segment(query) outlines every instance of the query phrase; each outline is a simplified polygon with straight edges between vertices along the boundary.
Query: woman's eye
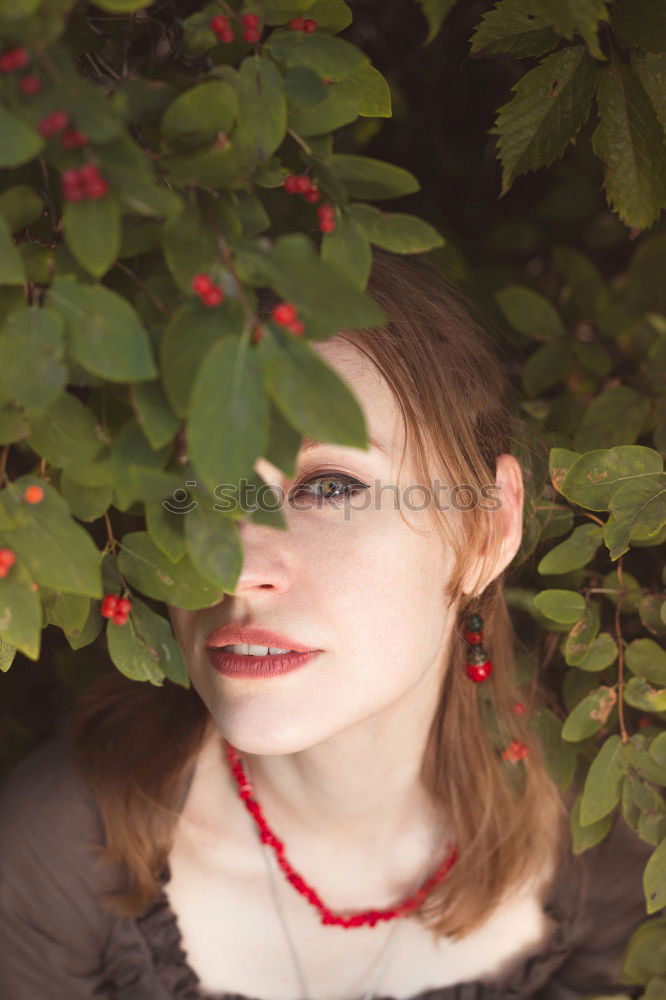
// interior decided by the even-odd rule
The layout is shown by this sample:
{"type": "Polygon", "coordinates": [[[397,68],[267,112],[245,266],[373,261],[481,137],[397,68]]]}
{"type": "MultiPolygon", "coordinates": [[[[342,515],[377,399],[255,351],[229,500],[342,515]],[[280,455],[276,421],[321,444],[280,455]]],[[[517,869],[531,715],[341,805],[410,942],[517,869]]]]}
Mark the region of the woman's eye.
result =
{"type": "Polygon", "coordinates": [[[290,495],[289,502],[293,507],[295,500],[304,499],[309,500],[314,498],[315,506],[321,506],[322,501],[330,505],[339,505],[350,498],[368,487],[346,474],[326,473],[317,475],[297,485],[290,495]]]}

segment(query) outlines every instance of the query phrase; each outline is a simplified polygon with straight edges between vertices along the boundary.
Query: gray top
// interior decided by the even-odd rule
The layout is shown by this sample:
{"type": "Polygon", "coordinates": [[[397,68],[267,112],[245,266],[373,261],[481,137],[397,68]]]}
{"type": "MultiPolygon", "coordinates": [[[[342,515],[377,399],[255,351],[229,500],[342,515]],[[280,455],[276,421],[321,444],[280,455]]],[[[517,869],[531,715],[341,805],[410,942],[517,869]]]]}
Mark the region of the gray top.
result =
{"type": "MultiPolygon", "coordinates": [[[[104,883],[89,846],[104,841],[100,813],[68,753],[64,739],[58,733],[35,749],[15,767],[0,789],[0,998],[10,1000],[251,1000],[236,993],[208,994],[201,991],[196,973],[188,966],[175,913],[171,910],[163,888],[140,915],[133,919],[113,917],[99,906],[95,889],[110,886],[108,869],[104,883]]],[[[654,848],[640,840],[618,815],[611,832],[604,842],[579,856],[568,854],[543,908],[558,923],[548,943],[500,981],[467,981],[414,994],[409,1000],[521,1000],[530,996],[547,1000],[575,1000],[585,994],[625,993],[637,998],[644,988],[623,986],[619,979],[620,958],[632,931],[646,916],[641,873],[654,848]]],[[[169,879],[168,865],[160,876],[162,887],[169,879]]]]}

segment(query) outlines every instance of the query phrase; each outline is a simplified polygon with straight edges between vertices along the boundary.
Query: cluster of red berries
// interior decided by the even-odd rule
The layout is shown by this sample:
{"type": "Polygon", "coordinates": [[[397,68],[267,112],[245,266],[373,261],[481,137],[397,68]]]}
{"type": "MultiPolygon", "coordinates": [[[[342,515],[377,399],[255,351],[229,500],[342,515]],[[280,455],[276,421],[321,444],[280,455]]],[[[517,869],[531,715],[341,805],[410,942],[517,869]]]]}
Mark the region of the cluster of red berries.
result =
{"type": "Polygon", "coordinates": [[[309,18],[295,17],[289,23],[290,29],[294,31],[303,31],[307,33],[311,33],[317,31],[317,22],[314,20],[309,18]]]}
{"type": "Polygon", "coordinates": [[[61,133],[61,144],[64,149],[73,149],[88,144],[88,137],[75,127],[66,128],[70,124],[68,114],[62,110],[56,110],[45,117],[38,125],[38,130],[44,138],[49,139],[61,133]]]}
{"type": "Polygon", "coordinates": [[[44,496],[44,491],[42,487],[38,485],[33,485],[28,487],[23,495],[25,501],[31,504],[35,504],[41,502],[44,496]]]}
{"type": "Polygon", "coordinates": [[[295,193],[302,194],[307,201],[314,203],[320,200],[321,194],[317,187],[305,173],[301,175],[289,175],[284,179],[283,184],[284,190],[291,194],[295,193]]]}
{"type": "Polygon", "coordinates": [[[0,73],[4,74],[8,74],[24,68],[30,60],[28,51],[23,47],[17,47],[0,55],[0,73]]]}
{"type": "Polygon", "coordinates": [[[16,560],[15,553],[9,548],[0,548],[0,578],[7,576],[9,570],[16,560]]]}
{"type": "MultiPolygon", "coordinates": [[[[258,42],[261,36],[260,17],[255,13],[249,12],[241,15],[240,19],[243,28],[242,36],[245,41],[252,44],[258,42]]],[[[229,22],[229,17],[222,15],[217,15],[210,20],[210,27],[217,36],[219,41],[226,43],[233,42],[235,37],[234,31],[229,22]]]]}
{"type": "Polygon", "coordinates": [[[101,612],[102,616],[113,620],[114,624],[120,625],[124,625],[128,618],[131,608],[131,599],[122,597],[115,594],[108,594],[104,596],[101,607],[101,612]]]}
{"type": "Polygon", "coordinates": [[[335,210],[333,206],[329,204],[324,204],[318,208],[317,212],[319,221],[319,228],[322,233],[330,233],[334,231],[336,227],[335,220],[335,210]]]}
{"type": "Polygon", "coordinates": [[[87,164],[79,169],[68,169],[63,172],[62,177],[63,198],[69,202],[77,202],[88,199],[96,199],[104,197],[109,189],[109,185],[106,179],[102,177],[97,166],[93,164],[87,164]]]}
{"type": "Polygon", "coordinates": [[[515,739],[502,751],[502,757],[504,761],[515,762],[528,756],[530,751],[526,745],[515,739]]]}
{"type": "Polygon", "coordinates": [[[295,335],[299,335],[303,334],[305,327],[298,317],[297,309],[291,303],[285,302],[281,302],[273,308],[271,315],[275,323],[285,328],[295,335]]]}
{"type": "Polygon", "coordinates": [[[199,273],[193,278],[192,287],[195,292],[206,306],[213,307],[217,306],[224,300],[224,292],[219,286],[215,285],[209,276],[204,273],[199,273]]]}

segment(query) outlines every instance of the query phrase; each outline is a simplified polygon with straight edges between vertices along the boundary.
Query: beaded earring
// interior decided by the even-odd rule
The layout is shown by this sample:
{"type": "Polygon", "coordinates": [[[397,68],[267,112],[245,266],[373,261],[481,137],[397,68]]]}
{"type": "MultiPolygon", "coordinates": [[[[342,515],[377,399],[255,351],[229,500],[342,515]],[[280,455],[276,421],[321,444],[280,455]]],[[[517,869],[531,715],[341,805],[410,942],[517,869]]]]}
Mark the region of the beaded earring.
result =
{"type": "Polygon", "coordinates": [[[467,656],[466,673],[471,680],[478,683],[485,681],[492,671],[492,663],[488,658],[482,644],[483,636],[483,620],[480,614],[472,613],[467,620],[467,629],[465,633],[465,638],[469,645],[467,656]]]}

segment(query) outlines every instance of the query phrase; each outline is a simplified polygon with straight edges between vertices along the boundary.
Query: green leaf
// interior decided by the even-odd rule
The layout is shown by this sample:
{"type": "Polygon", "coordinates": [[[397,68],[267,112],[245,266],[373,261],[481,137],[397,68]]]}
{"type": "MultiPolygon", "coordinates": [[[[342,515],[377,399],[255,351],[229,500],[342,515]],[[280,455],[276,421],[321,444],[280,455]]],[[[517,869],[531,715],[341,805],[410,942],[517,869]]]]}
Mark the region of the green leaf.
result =
{"type": "Polygon", "coordinates": [[[63,322],[58,314],[47,308],[28,307],[11,314],[0,335],[0,384],[4,390],[25,408],[28,412],[38,416],[43,414],[62,393],[67,383],[68,371],[63,359],[64,353],[63,322]]]}
{"type": "Polygon", "coordinates": [[[597,511],[608,510],[611,499],[616,491],[620,487],[632,482],[638,482],[662,471],[664,461],[657,451],[643,446],[629,445],[615,447],[608,449],[596,449],[579,456],[570,466],[560,487],[560,492],[568,499],[582,507],[597,511]]]}
{"type": "MultiPolygon", "coordinates": [[[[280,145],[285,135],[287,124],[287,106],[281,74],[270,59],[252,55],[243,60],[238,73],[238,124],[233,134],[233,141],[243,148],[251,150],[254,158],[260,162],[265,162],[280,145]]],[[[300,32],[288,32],[291,36],[304,35],[300,32]]],[[[340,41],[329,37],[328,42],[340,41]]],[[[312,34],[303,37],[313,38],[312,34]]]]}
{"type": "Polygon", "coordinates": [[[326,76],[334,80],[340,80],[352,74],[369,61],[368,57],[358,48],[347,41],[318,32],[312,33],[297,32],[289,30],[276,30],[270,37],[265,47],[272,57],[288,66],[304,66],[316,72],[321,76],[326,76]]]}
{"type": "Polygon", "coordinates": [[[361,290],[366,286],[372,263],[372,255],[369,240],[363,229],[354,218],[343,215],[337,222],[335,230],[323,236],[321,255],[323,260],[336,266],[354,286],[361,290]]]}
{"type": "Polygon", "coordinates": [[[634,677],[629,680],[624,690],[624,697],[626,702],[634,707],[647,712],[661,712],[666,711],[666,686],[659,689],[650,686],[644,678],[634,677]]]}
{"type": "MultiPolygon", "coordinates": [[[[41,636],[41,620],[42,616],[40,599],[34,590],[30,572],[20,564],[20,553],[16,548],[17,560],[4,578],[0,578],[0,643],[15,648],[34,661],[39,659],[41,636]]],[[[0,535],[0,548],[6,544],[14,548],[14,533],[3,538],[0,535]]]]}
{"type": "Polygon", "coordinates": [[[580,809],[582,793],[576,800],[570,814],[570,827],[572,836],[573,854],[580,854],[604,840],[613,825],[613,815],[609,814],[594,823],[584,826],[580,825],[580,809]]]}
{"type": "Polygon", "coordinates": [[[9,226],[4,216],[0,216],[0,285],[21,285],[25,283],[26,279],[25,266],[19,250],[14,243],[9,226]]]}
{"type": "Polygon", "coordinates": [[[612,636],[607,632],[602,632],[591,642],[586,654],[577,664],[578,669],[590,672],[598,672],[610,666],[615,660],[618,654],[617,646],[612,636]]]}
{"type": "Polygon", "coordinates": [[[549,473],[553,486],[559,492],[564,479],[568,471],[579,456],[579,453],[563,448],[551,448],[549,456],[549,473]]]}
{"type": "Polygon", "coordinates": [[[571,345],[568,341],[558,340],[541,346],[530,356],[523,367],[522,378],[526,393],[531,397],[537,396],[562,381],[568,372],[572,360],[571,345]]]}
{"type": "Polygon", "coordinates": [[[591,55],[599,59],[603,59],[604,55],[599,45],[597,36],[598,22],[607,20],[607,6],[608,0],[532,0],[532,6],[536,14],[540,14],[554,25],[558,33],[568,38],[575,34],[581,35],[585,40],[591,55]]]}
{"type": "Polygon", "coordinates": [[[507,321],[518,331],[534,339],[544,341],[553,341],[565,334],[565,328],[556,310],[544,296],[526,287],[513,285],[505,288],[496,293],[496,299],[501,310],[507,321]]]}
{"type": "Polygon", "coordinates": [[[113,187],[115,192],[130,211],[145,215],[169,216],[181,210],[182,204],[180,197],[157,182],[150,162],[143,148],[127,134],[122,134],[118,139],[98,146],[95,151],[103,175],[113,187]]]}
{"type": "Polygon", "coordinates": [[[238,98],[235,88],[225,81],[210,80],[184,91],[168,106],[161,119],[161,131],[163,139],[167,142],[188,149],[210,144],[221,133],[229,133],[235,123],[238,111],[238,98]]]}
{"type": "Polygon", "coordinates": [[[234,592],[243,564],[243,550],[237,524],[222,512],[207,504],[200,504],[184,517],[184,528],[187,550],[194,566],[201,575],[230,594],[234,592]]]}
{"type": "Polygon", "coordinates": [[[586,656],[592,642],[599,630],[600,624],[600,619],[598,602],[590,602],[585,608],[584,613],[574,625],[566,639],[563,650],[566,663],[571,666],[577,666],[586,656]]]}
{"type": "Polygon", "coordinates": [[[605,741],[591,764],[585,780],[580,807],[580,823],[585,826],[594,823],[611,812],[619,802],[622,781],[627,767],[627,753],[619,735],[613,733],[605,741]]]}
{"type": "Polygon", "coordinates": [[[111,193],[107,193],[103,198],[90,198],[77,202],[65,202],[63,214],[63,231],[67,245],[77,261],[95,277],[101,277],[116,260],[120,247],[120,212],[117,198],[111,193]]]}
{"type": "Polygon", "coordinates": [[[603,539],[603,527],[590,523],[577,526],[569,537],[563,542],[556,546],[542,558],[537,567],[537,571],[543,575],[559,574],[584,567],[592,559],[603,539]]]}
{"type": "Polygon", "coordinates": [[[586,410],[574,437],[574,447],[577,451],[584,452],[604,447],[611,448],[621,445],[632,445],[641,432],[650,412],[650,401],[627,385],[611,385],[604,389],[592,402],[586,410]]]}
{"type": "Polygon", "coordinates": [[[44,204],[41,198],[33,188],[24,184],[19,184],[7,189],[0,194],[0,214],[3,215],[12,233],[20,230],[34,222],[43,214],[44,204]]]}
{"type": "Polygon", "coordinates": [[[4,107],[0,105],[0,132],[2,139],[0,146],[0,168],[12,168],[28,162],[41,153],[44,147],[44,141],[37,131],[8,112],[4,107]]]}
{"type": "Polygon", "coordinates": [[[612,559],[616,559],[627,550],[631,541],[644,542],[653,539],[657,545],[666,520],[666,473],[657,475],[626,484],[618,489],[613,495],[610,501],[611,514],[604,529],[604,539],[609,548],[612,559]]]}
{"type": "Polygon", "coordinates": [[[79,482],[69,470],[63,470],[59,483],[59,490],[68,503],[74,516],[83,521],[91,521],[100,517],[107,511],[113,500],[113,489],[109,486],[89,486],[79,482]]]}
{"type": "Polygon", "coordinates": [[[632,0],[614,0],[611,12],[611,26],[630,43],[648,52],[661,53],[666,49],[666,11],[662,0],[642,0],[639,6],[632,0]]]}
{"type": "Polygon", "coordinates": [[[666,731],[656,735],[649,748],[649,753],[652,759],[662,768],[666,769],[666,731]]]}
{"type": "Polygon", "coordinates": [[[103,446],[93,414],[80,400],[68,392],[64,392],[41,416],[35,416],[31,419],[29,445],[36,453],[57,468],[63,468],[73,463],[77,463],[77,467],[98,454],[103,446]]]}
{"type": "Polygon", "coordinates": [[[413,174],[401,167],[374,158],[350,154],[332,154],[323,161],[325,165],[339,181],[342,181],[351,197],[362,199],[387,199],[413,193],[419,190],[420,186],[413,174]]]}
{"type": "Polygon", "coordinates": [[[298,107],[291,110],[289,117],[289,127],[297,132],[301,136],[307,138],[326,134],[340,128],[344,125],[354,121],[359,115],[359,101],[354,88],[345,87],[344,83],[332,83],[327,86],[324,98],[320,103],[313,107],[298,107]]]}
{"type": "Polygon", "coordinates": [[[471,39],[471,52],[486,55],[507,53],[517,58],[542,55],[556,46],[559,40],[558,35],[543,17],[537,15],[525,0],[503,0],[491,10],[486,12],[477,26],[471,39]]]}
{"type": "Polygon", "coordinates": [[[182,687],[189,688],[189,679],[181,648],[175,640],[169,621],[155,612],[141,599],[133,594],[131,612],[125,625],[116,625],[110,620],[107,625],[107,638],[109,654],[114,664],[121,673],[135,680],[147,680],[160,687],[165,677],[182,687]]]}
{"type": "Polygon", "coordinates": [[[81,630],[88,617],[92,599],[86,596],[58,592],[42,587],[41,595],[47,623],[55,625],[65,631],[81,630]]]}
{"type": "Polygon", "coordinates": [[[573,777],[578,752],[578,748],[571,744],[563,742],[561,738],[562,722],[552,711],[544,707],[539,707],[532,712],[529,719],[529,726],[538,736],[543,752],[545,764],[549,775],[561,791],[567,790],[573,777]]]}
{"type": "Polygon", "coordinates": [[[147,532],[132,532],[123,537],[118,558],[118,568],[131,585],[150,597],[187,610],[193,610],[211,606],[222,600],[223,592],[201,576],[186,555],[176,566],[156,546],[147,532]]]}
{"type": "Polygon", "coordinates": [[[554,589],[549,589],[536,594],[533,600],[534,604],[546,617],[558,622],[566,624],[578,621],[586,608],[583,596],[575,591],[554,589]]]}
{"type": "Polygon", "coordinates": [[[354,286],[340,271],[321,259],[308,239],[303,234],[297,233],[279,237],[269,251],[249,245],[236,252],[236,261],[250,282],[259,285],[269,285],[281,298],[294,304],[305,325],[307,338],[318,339],[326,338],[343,328],[380,326],[386,319],[385,315],[371,297],[354,286]]]}
{"type": "Polygon", "coordinates": [[[385,77],[374,67],[368,63],[363,65],[343,80],[330,86],[336,90],[345,92],[354,98],[359,115],[369,117],[391,117],[392,113],[390,89],[385,77]]]}
{"type": "Polygon", "coordinates": [[[242,476],[251,474],[256,459],[261,455],[267,440],[268,407],[263,387],[260,366],[255,353],[244,340],[234,337],[223,337],[211,347],[200,364],[192,390],[191,411],[187,426],[187,436],[189,456],[197,473],[212,491],[220,484],[235,485],[242,476]]]}
{"type": "Polygon", "coordinates": [[[129,302],[119,294],[101,285],[82,285],[69,278],[56,278],[48,293],[47,303],[64,318],[69,334],[69,344],[72,355],[87,371],[111,381],[130,382],[154,379],[158,373],[153,359],[149,340],[136,312],[129,302]]]}
{"type": "Polygon", "coordinates": [[[186,547],[184,531],[184,515],[194,508],[197,501],[189,499],[187,504],[173,502],[177,500],[185,501],[190,496],[182,486],[173,497],[161,502],[148,503],[145,505],[146,525],[151,539],[158,548],[174,563],[179,562],[186,553],[186,547]]]}
{"type": "Polygon", "coordinates": [[[654,640],[647,638],[634,639],[625,649],[625,660],[632,672],[657,685],[666,687],[666,652],[654,640]]]}
{"type": "Polygon", "coordinates": [[[352,12],[345,0],[315,0],[315,2],[306,6],[307,16],[315,20],[319,31],[335,34],[343,30],[352,22],[352,12]]]}
{"type": "Polygon", "coordinates": [[[605,164],[604,184],[610,205],[627,225],[641,229],[649,227],[658,216],[666,201],[666,148],[663,129],[647,94],[636,75],[618,59],[613,58],[608,69],[602,74],[597,93],[600,121],[592,137],[593,150],[605,164]]]}
{"type": "Polygon", "coordinates": [[[643,52],[637,49],[632,49],[631,56],[631,66],[634,72],[641,82],[651,101],[662,127],[666,129],[666,52],[643,52]]]}
{"type": "Polygon", "coordinates": [[[316,440],[354,447],[364,448],[367,438],[367,430],[362,409],[352,391],[334,370],[326,364],[307,343],[290,339],[279,345],[268,330],[258,346],[263,370],[264,384],[271,398],[293,427],[316,440]]]}
{"type": "Polygon", "coordinates": [[[428,33],[425,44],[429,44],[437,35],[442,25],[444,20],[454,5],[457,0],[417,0],[428,23],[428,33]]]}
{"type": "Polygon", "coordinates": [[[633,932],[626,947],[622,960],[621,975],[623,981],[644,984],[653,976],[660,976],[666,966],[666,915],[643,921],[633,932]]]}
{"type": "Polygon", "coordinates": [[[169,405],[161,385],[157,382],[142,382],[130,386],[130,399],[144,434],[153,449],[159,449],[171,441],[178,430],[179,420],[169,405]]]}
{"type": "Polygon", "coordinates": [[[39,504],[28,504],[21,500],[21,507],[26,519],[26,525],[13,530],[11,534],[11,546],[36,583],[53,589],[96,598],[102,597],[98,550],[90,534],[72,519],[68,504],[55,489],[36,476],[26,475],[15,480],[10,488],[16,495],[23,494],[29,485],[40,485],[44,492],[44,497],[39,504]]]}
{"type": "Polygon", "coordinates": [[[643,876],[643,885],[646,901],[648,914],[656,912],[666,906],[666,838],[657,847],[648,860],[643,876]]]}
{"type": "Polygon", "coordinates": [[[553,260],[556,266],[562,273],[565,280],[565,287],[571,295],[571,303],[581,320],[588,320],[598,317],[608,305],[608,295],[604,281],[595,264],[583,253],[573,247],[557,246],[553,248],[553,260]]]}
{"type": "Polygon", "coordinates": [[[115,13],[128,13],[143,9],[151,4],[152,0],[95,0],[95,5],[105,10],[115,13]]]}
{"type": "Polygon", "coordinates": [[[211,226],[205,222],[199,207],[195,202],[190,200],[184,208],[183,212],[167,220],[162,229],[164,253],[169,267],[178,287],[187,294],[192,294],[192,280],[195,275],[202,272],[209,272],[218,259],[219,251],[218,241],[211,226]]]}
{"type": "Polygon", "coordinates": [[[299,108],[311,108],[316,106],[326,99],[329,89],[318,74],[308,68],[300,66],[296,66],[286,69],[283,80],[286,99],[289,103],[299,108]]]}
{"type": "Polygon", "coordinates": [[[234,335],[240,337],[243,326],[243,312],[237,299],[227,299],[216,309],[209,309],[198,300],[185,303],[174,313],[160,343],[160,367],[162,384],[170,404],[176,414],[183,419],[190,413],[190,399],[193,383],[202,360],[212,346],[224,336],[234,335]]]}
{"type": "Polygon", "coordinates": [[[573,45],[560,50],[545,58],[539,66],[526,73],[512,89],[515,94],[511,101],[500,108],[497,116],[498,149],[503,168],[502,193],[506,192],[516,178],[522,174],[548,165],[561,154],[586,120],[589,114],[596,78],[595,64],[583,45],[573,45]]]}
{"type": "Polygon", "coordinates": [[[408,254],[425,252],[443,245],[445,240],[430,224],[414,216],[401,213],[389,213],[381,211],[372,206],[356,203],[349,206],[347,210],[350,217],[361,226],[371,243],[391,252],[408,254]]]}
{"type": "MultiPolygon", "coordinates": [[[[5,641],[0,636],[0,671],[6,673],[13,663],[17,649],[16,647],[5,641]]],[[[2,593],[2,589],[0,586],[0,593],[2,593]]]]}
{"type": "Polygon", "coordinates": [[[181,478],[177,471],[164,471],[164,466],[168,459],[171,450],[167,447],[155,452],[149,445],[136,419],[129,419],[113,441],[111,459],[115,506],[122,510],[128,510],[134,501],[150,502],[162,499],[181,486],[181,478]]]}
{"type": "Polygon", "coordinates": [[[601,686],[582,699],[575,707],[565,721],[562,730],[562,739],[571,742],[578,742],[590,736],[599,730],[607,720],[617,700],[617,695],[613,689],[605,686],[601,686]]]}

